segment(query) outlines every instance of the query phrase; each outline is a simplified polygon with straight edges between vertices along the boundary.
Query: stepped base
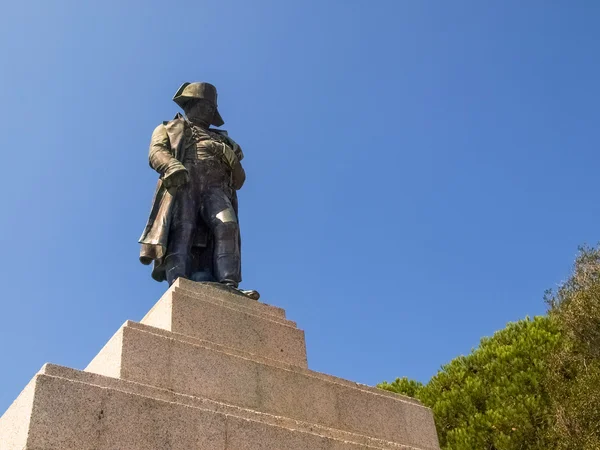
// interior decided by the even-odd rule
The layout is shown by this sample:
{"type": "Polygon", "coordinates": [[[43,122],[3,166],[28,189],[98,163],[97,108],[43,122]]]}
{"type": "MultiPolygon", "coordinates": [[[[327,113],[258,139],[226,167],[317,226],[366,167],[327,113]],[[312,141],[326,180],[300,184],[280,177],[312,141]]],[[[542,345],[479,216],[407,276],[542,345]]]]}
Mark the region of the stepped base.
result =
{"type": "Polygon", "coordinates": [[[296,366],[237,352],[185,336],[128,321],[107,344],[85,371],[156,387],[179,393],[208,399],[279,416],[284,416],[297,420],[317,423],[324,426],[395,442],[419,446],[430,443],[431,430],[435,428],[430,411],[415,400],[319,373],[296,366]]]}
{"type": "Polygon", "coordinates": [[[284,310],[206,285],[179,279],[139,323],[127,321],[83,372],[54,365],[45,365],[0,420],[0,450],[342,450],[375,449],[440,450],[432,412],[416,400],[309,370],[307,366],[304,332],[286,317],[284,310]]]}
{"type": "Polygon", "coordinates": [[[284,310],[237,295],[230,294],[211,286],[179,278],[144,318],[141,323],[195,338],[306,368],[307,362],[304,332],[296,327],[295,323],[286,319],[284,310]]]}
{"type": "Polygon", "coordinates": [[[177,394],[163,389],[52,365],[45,365],[0,420],[0,450],[249,450],[263,449],[282,450],[348,450],[371,449],[424,450],[438,449],[436,438],[428,448],[399,444],[304,422],[258,412],[201,398],[177,394]]]}

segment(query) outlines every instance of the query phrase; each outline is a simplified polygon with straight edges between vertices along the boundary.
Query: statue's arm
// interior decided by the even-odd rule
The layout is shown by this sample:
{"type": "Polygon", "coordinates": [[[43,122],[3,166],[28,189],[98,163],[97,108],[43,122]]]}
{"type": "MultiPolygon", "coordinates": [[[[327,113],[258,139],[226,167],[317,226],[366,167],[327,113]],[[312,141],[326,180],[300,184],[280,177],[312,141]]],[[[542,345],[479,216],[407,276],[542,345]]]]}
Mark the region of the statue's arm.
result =
{"type": "Polygon", "coordinates": [[[242,166],[240,161],[237,160],[232,169],[232,182],[234,189],[239,190],[243,185],[245,181],[246,177],[245,171],[242,166]]]}
{"type": "MultiPolygon", "coordinates": [[[[186,178],[180,175],[188,173],[182,163],[175,158],[172,152],[168,135],[165,126],[161,123],[154,131],[152,135],[149,151],[149,163],[152,168],[162,175],[163,181],[169,185],[169,180],[173,179],[186,178]]],[[[183,184],[178,182],[174,184],[183,184]]]]}
{"type": "Polygon", "coordinates": [[[241,165],[241,161],[244,157],[243,151],[239,145],[234,140],[229,137],[227,137],[228,142],[233,151],[234,156],[231,157],[232,181],[234,189],[239,190],[243,185],[245,181],[246,177],[245,171],[241,165]]]}

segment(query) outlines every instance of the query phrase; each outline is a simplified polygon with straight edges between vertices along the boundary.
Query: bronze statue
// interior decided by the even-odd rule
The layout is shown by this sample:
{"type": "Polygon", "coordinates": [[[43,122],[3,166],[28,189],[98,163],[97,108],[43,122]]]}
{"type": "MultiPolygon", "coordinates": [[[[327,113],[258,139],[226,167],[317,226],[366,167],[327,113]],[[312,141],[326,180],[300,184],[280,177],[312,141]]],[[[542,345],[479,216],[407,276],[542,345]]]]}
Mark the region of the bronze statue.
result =
{"type": "Polygon", "coordinates": [[[160,174],[149,219],[140,240],[141,246],[140,261],[147,265],[154,262],[152,277],[158,281],[167,280],[170,286],[179,276],[196,281],[215,282],[257,300],[259,292],[239,290],[238,286],[241,281],[241,246],[238,219],[237,191],[244,185],[245,172],[241,164],[244,155],[239,145],[229,137],[226,131],[210,128],[210,124],[220,127],[224,122],[217,108],[217,92],[214,85],[207,83],[183,83],[172,99],[184,110],[185,115],[178,114],[173,120],[164,122],[155,129],[152,135],[149,153],[149,165],[160,174]]]}

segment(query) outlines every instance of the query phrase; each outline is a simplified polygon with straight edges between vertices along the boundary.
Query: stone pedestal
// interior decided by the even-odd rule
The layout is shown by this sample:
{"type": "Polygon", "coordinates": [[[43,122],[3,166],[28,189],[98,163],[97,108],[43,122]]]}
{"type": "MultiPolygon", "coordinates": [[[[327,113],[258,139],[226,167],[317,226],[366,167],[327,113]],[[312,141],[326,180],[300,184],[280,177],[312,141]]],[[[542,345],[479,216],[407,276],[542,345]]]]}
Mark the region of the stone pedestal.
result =
{"type": "Polygon", "coordinates": [[[287,319],[283,310],[203,284],[179,279],[139,323],[126,321],[83,372],[49,364],[44,366],[0,419],[0,450],[332,450],[387,449],[436,450],[439,446],[431,411],[413,399],[309,370],[307,366],[304,332],[287,319]]]}

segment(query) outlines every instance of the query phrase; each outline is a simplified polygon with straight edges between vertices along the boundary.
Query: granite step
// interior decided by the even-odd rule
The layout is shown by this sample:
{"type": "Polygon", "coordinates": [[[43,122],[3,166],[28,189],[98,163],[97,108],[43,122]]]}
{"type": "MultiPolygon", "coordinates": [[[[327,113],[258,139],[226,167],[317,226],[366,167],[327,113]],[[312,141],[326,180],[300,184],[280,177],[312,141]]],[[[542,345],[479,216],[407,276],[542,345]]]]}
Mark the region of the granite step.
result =
{"type": "MultiPolygon", "coordinates": [[[[136,322],[127,320],[121,327],[137,328],[137,329],[169,338],[173,338],[181,341],[222,352],[276,367],[286,370],[304,373],[323,380],[374,393],[378,395],[388,396],[392,398],[401,398],[403,401],[410,402],[420,405],[419,401],[413,398],[371,386],[341,378],[336,376],[318,372],[280,361],[271,359],[214,343],[189,336],[183,335],[136,322]]],[[[109,349],[115,343],[114,336],[101,351],[102,355],[106,355],[110,358],[111,351],[109,349]]],[[[85,370],[87,370],[93,365],[99,364],[102,359],[99,354],[85,370]]],[[[118,377],[120,372],[116,371],[110,377],[118,377]]],[[[95,373],[95,370],[89,370],[95,373]]],[[[118,350],[120,355],[120,347],[118,350]]]]}
{"type": "Polygon", "coordinates": [[[437,439],[433,447],[405,445],[325,427],[320,425],[262,413],[192,396],[182,395],[163,389],[52,365],[45,365],[0,420],[0,450],[187,450],[192,448],[200,450],[252,450],[261,449],[284,450],[356,450],[361,449],[438,450],[437,439]]]}
{"type": "Polygon", "coordinates": [[[247,308],[254,311],[259,314],[272,316],[276,319],[286,319],[286,311],[282,308],[266,304],[260,301],[252,300],[242,295],[229,293],[228,291],[211,284],[196,282],[181,278],[175,281],[171,287],[184,290],[195,296],[199,296],[207,298],[211,298],[217,301],[225,301],[242,308],[247,308]]]}
{"type": "Polygon", "coordinates": [[[431,430],[435,430],[432,413],[415,400],[397,396],[391,393],[314,372],[307,369],[267,359],[257,360],[252,354],[248,357],[164,330],[127,322],[117,333],[86,369],[91,372],[170,390],[176,393],[200,397],[269,414],[317,424],[326,427],[420,448],[437,448],[437,437],[433,437],[431,430]]]}
{"type": "MultiPolygon", "coordinates": [[[[255,309],[240,305],[236,295],[208,287],[205,292],[215,291],[212,296],[197,293],[180,288],[180,284],[187,284],[186,280],[178,281],[162,297],[158,302],[142,320],[141,323],[180,334],[208,341],[246,352],[307,368],[307,361],[304,331],[297,328],[295,323],[272,314],[265,314],[261,308],[255,309]]],[[[243,298],[242,301],[251,301],[255,307],[257,302],[243,298]]]]}

